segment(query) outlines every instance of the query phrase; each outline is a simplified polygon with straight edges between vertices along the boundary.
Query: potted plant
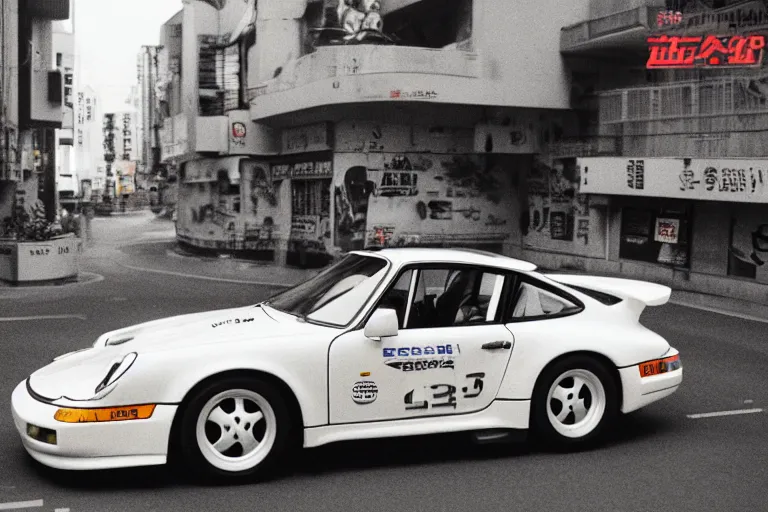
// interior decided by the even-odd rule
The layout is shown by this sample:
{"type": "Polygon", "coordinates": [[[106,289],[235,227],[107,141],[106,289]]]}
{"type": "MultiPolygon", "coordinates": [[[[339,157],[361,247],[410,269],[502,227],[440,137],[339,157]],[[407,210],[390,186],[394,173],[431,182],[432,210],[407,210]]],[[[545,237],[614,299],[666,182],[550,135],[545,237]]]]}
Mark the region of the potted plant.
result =
{"type": "Polygon", "coordinates": [[[81,241],[72,233],[65,233],[57,222],[49,222],[46,218],[45,209],[41,202],[37,201],[28,212],[20,206],[15,209],[13,217],[5,219],[0,234],[0,279],[16,283],[48,281],[53,281],[75,277],[78,273],[78,255],[81,250],[81,241]]]}

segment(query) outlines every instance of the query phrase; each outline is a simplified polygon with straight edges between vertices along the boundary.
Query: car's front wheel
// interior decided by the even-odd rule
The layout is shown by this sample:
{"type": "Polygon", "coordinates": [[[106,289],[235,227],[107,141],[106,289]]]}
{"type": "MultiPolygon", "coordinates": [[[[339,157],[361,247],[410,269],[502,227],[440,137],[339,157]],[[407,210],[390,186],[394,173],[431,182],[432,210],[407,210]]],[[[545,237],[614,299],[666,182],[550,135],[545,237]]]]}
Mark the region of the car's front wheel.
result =
{"type": "Polygon", "coordinates": [[[291,428],[289,412],[278,390],[268,383],[249,378],[231,378],[211,383],[201,390],[190,400],[183,414],[181,428],[181,450],[188,467],[200,477],[231,480],[242,479],[257,480],[267,476],[289,444],[291,428]]]}
{"type": "Polygon", "coordinates": [[[550,445],[562,449],[574,449],[588,446],[599,440],[618,415],[619,405],[618,388],[612,375],[602,363],[588,356],[572,356],[559,361],[544,371],[538,381],[534,393],[532,404],[532,425],[539,437],[550,445]]]}

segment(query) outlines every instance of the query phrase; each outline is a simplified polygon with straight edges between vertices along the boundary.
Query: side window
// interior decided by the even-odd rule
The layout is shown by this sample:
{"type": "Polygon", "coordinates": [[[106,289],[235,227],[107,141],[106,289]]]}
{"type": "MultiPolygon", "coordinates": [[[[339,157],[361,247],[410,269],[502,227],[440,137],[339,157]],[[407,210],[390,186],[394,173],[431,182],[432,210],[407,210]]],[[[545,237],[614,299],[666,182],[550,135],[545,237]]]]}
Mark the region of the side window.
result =
{"type": "Polygon", "coordinates": [[[418,276],[405,328],[433,328],[490,323],[496,320],[499,299],[503,286],[504,276],[485,272],[479,269],[460,268],[431,268],[419,270],[418,276]]]}
{"type": "Polygon", "coordinates": [[[404,328],[404,323],[409,296],[410,285],[413,277],[413,270],[408,270],[401,274],[394,286],[388,291],[379,303],[378,308],[387,308],[394,309],[397,313],[400,328],[404,328]]]}
{"type": "Polygon", "coordinates": [[[581,307],[566,298],[537,286],[530,282],[523,281],[512,298],[511,307],[507,315],[509,321],[518,321],[526,319],[538,319],[563,313],[579,311],[581,307]]]}

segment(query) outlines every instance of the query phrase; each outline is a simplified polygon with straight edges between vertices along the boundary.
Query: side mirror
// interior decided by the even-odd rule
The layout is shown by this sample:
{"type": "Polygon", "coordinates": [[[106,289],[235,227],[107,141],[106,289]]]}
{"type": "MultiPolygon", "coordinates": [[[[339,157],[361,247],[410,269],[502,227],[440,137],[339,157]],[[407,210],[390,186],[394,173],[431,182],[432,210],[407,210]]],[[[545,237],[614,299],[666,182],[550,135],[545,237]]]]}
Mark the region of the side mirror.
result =
{"type": "Polygon", "coordinates": [[[375,311],[369,319],[364,328],[364,335],[368,338],[379,341],[384,337],[388,337],[397,336],[399,329],[399,321],[395,309],[381,308],[375,311]]]}

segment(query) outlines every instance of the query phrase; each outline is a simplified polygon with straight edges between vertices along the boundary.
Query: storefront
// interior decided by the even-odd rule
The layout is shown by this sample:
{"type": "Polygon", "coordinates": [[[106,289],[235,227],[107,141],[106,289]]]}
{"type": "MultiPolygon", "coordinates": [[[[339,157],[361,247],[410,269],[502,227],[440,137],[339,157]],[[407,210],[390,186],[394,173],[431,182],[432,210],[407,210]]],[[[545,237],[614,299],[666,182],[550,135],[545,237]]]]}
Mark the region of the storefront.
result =
{"type": "Polygon", "coordinates": [[[611,209],[617,216],[614,220],[618,251],[612,253],[618,264],[617,270],[623,273],[634,271],[648,277],[674,281],[682,288],[709,293],[731,293],[726,290],[738,290],[738,295],[747,300],[764,300],[766,290],[756,285],[768,283],[768,180],[768,161],[737,159],[725,160],[678,158],[579,158],[581,180],[580,193],[585,194],[603,194],[611,197],[611,209]],[[654,266],[661,270],[655,273],[650,270],[654,266]],[[646,265],[645,270],[635,264],[646,265]]]}
{"type": "Polygon", "coordinates": [[[308,268],[323,267],[333,259],[329,249],[331,237],[331,184],[333,173],[331,152],[320,152],[281,158],[271,165],[271,175],[276,187],[284,186],[284,182],[288,184],[290,191],[290,232],[287,245],[286,264],[308,268]]]}
{"type": "Polygon", "coordinates": [[[270,159],[271,176],[276,187],[287,186],[283,194],[290,204],[290,232],[287,243],[286,264],[308,268],[323,267],[333,259],[331,225],[331,184],[333,176],[333,131],[331,123],[324,123],[287,128],[282,131],[281,156],[270,159]]]}

